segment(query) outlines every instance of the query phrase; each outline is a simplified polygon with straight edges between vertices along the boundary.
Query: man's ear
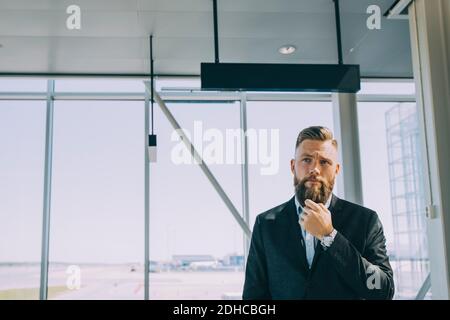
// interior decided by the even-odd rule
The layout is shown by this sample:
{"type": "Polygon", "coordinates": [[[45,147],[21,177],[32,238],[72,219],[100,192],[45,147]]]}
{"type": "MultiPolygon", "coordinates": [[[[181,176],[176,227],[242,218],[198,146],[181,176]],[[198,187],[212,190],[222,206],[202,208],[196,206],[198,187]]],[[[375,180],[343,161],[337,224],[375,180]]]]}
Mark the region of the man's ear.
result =
{"type": "Polygon", "coordinates": [[[339,163],[338,162],[336,166],[336,170],[335,174],[338,175],[340,171],[340,167],[341,168],[339,163]]]}
{"type": "Polygon", "coordinates": [[[296,175],[295,174],[295,161],[296,160],[292,159],[290,161],[291,170],[292,174],[296,175]]]}

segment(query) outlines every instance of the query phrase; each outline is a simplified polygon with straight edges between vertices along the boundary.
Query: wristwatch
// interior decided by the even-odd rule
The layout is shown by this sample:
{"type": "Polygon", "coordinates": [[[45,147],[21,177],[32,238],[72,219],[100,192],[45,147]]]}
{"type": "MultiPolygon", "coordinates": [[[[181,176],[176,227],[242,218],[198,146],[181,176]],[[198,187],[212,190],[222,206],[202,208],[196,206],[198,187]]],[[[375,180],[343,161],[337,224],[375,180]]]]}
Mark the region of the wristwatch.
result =
{"type": "Polygon", "coordinates": [[[321,241],[321,245],[325,248],[329,248],[333,242],[335,237],[337,233],[337,231],[336,229],[332,229],[334,230],[328,235],[323,237],[321,241]]]}

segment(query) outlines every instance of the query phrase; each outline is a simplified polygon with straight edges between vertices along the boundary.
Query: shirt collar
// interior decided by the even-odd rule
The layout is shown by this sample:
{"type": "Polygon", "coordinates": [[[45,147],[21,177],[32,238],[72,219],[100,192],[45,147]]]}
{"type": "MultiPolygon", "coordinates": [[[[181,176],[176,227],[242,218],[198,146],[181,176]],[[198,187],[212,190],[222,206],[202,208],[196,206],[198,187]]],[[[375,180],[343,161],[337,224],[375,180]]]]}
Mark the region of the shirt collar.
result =
{"type": "MultiPolygon", "coordinates": [[[[303,208],[297,198],[297,196],[294,196],[295,202],[297,213],[299,216],[301,212],[302,210],[303,212],[303,208]],[[301,208],[301,211],[298,210],[301,208]]],[[[330,194],[330,195],[326,203],[325,202],[325,207],[328,209],[330,206],[332,198],[332,194],[330,194]]]]}

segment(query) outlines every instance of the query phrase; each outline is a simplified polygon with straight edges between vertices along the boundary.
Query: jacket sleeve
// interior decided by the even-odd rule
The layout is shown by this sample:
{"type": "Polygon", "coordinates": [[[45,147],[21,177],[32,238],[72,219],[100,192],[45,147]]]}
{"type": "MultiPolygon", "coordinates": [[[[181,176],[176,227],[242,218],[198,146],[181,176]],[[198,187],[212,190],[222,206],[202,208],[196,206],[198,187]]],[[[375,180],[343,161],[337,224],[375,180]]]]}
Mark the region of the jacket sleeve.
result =
{"type": "Polygon", "coordinates": [[[373,214],[369,220],[366,234],[367,234],[366,244],[363,255],[338,231],[332,244],[326,251],[332,258],[333,264],[342,278],[356,293],[361,299],[392,299],[394,294],[394,287],[393,274],[386,251],[385,238],[382,225],[376,214],[373,214]]]}
{"type": "Polygon", "coordinates": [[[244,288],[243,291],[243,300],[272,299],[268,285],[266,258],[263,241],[261,234],[261,226],[260,217],[257,217],[254,225],[248,257],[246,267],[244,288]]]}

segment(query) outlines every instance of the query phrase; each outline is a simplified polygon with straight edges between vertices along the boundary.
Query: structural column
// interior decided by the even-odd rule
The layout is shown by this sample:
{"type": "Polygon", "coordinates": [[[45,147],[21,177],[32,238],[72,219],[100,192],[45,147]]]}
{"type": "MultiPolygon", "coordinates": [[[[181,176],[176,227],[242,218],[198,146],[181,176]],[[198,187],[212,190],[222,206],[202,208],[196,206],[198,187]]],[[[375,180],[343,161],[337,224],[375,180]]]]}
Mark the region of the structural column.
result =
{"type": "Polygon", "coordinates": [[[339,161],[341,164],[341,172],[337,179],[338,195],[346,200],[360,204],[363,204],[363,199],[360,156],[358,123],[356,94],[350,93],[334,93],[332,96],[333,109],[334,129],[335,138],[338,142],[339,154],[339,161]]]}
{"type": "Polygon", "coordinates": [[[426,183],[425,190],[427,206],[423,209],[427,219],[427,230],[431,276],[431,287],[433,299],[449,299],[450,259],[450,167],[449,163],[450,155],[450,79],[450,0],[416,0],[409,6],[409,18],[412,54],[416,87],[418,108],[419,112],[423,146],[422,152],[425,160],[424,173],[426,183]]]}

